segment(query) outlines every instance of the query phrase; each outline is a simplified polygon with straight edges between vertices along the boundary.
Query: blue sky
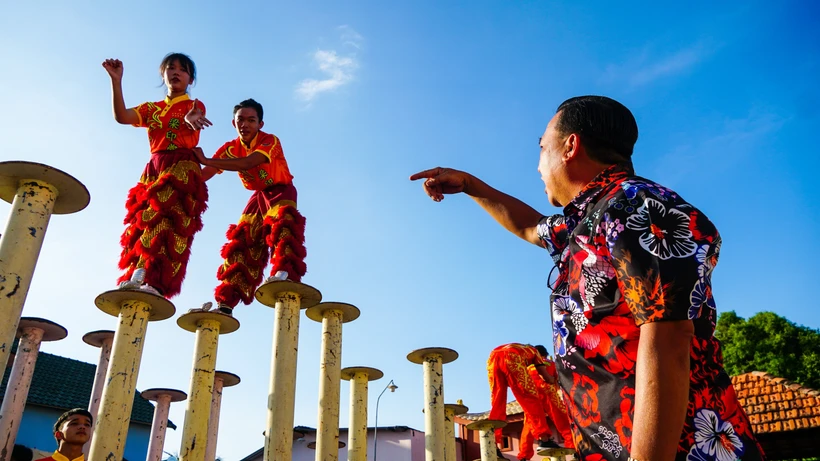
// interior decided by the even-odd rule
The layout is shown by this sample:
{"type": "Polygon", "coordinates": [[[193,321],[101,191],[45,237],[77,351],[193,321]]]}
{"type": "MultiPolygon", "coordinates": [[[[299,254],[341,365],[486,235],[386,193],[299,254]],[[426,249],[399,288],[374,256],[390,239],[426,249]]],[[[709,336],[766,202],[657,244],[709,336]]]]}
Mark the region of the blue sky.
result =
{"type": "MultiPolygon", "coordinates": [[[[96,363],[97,351],[80,341],[86,331],[113,328],[116,322],[93,307],[94,296],[114,286],[124,199],[149,157],[145,131],[117,125],[111,117],[109,79],[100,64],[108,56],[124,60],[124,92],[128,106],[164,97],[156,67],[167,52],[186,51],[197,63],[200,78],[191,93],[205,103],[214,126],[203,132],[201,146],[208,152],[236,136],[229,124],[234,103],[251,96],[265,105],[265,129],[281,137],[307,221],[308,274],[304,280],[322,290],[325,299],[356,304],[362,317],[344,326],[343,366],[372,366],[385,371],[385,379],[371,383],[371,426],[376,395],[393,378],[400,390],[381,399],[379,424],[423,427],[422,369],[404,359],[416,347],[443,346],[458,350],[461,358],[445,367],[445,400],[462,399],[475,412],[490,407],[484,360],[493,346],[512,341],[550,344],[551,336],[545,282],[550,265],[547,254],[505,233],[466,197],[451,197],[435,205],[407,177],[416,171],[439,165],[467,170],[544,212],[552,213],[536,170],[538,138],[560,101],[581,94],[604,94],[620,100],[634,112],[641,131],[634,158],[638,173],[671,187],[714,220],[725,241],[713,284],[718,307],[745,316],[770,309],[800,324],[820,328],[813,297],[820,211],[814,196],[819,159],[811,146],[818,128],[820,15],[814,2],[738,2],[732,6],[695,1],[675,8],[657,3],[567,2],[301,2],[297,5],[246,2],[237,6],[148,2],[11,3],[0,18],[0,82],[2,159],[26,159],[58,167],[80,178],[92,192],[92,204],[80,214],[53,217],[23,315],[52,319],[70,329],[66,341],[43,345],[45,351],[96,363]]],[[[243,327],[220,340],[218,368],[240,374],[243,383],[225,391],[218,453],[229,461],[241,458],[262,446],[273,312],[256,303],[235,312],[243,327]]],[[[197,235],[183,293],[174,300],[179,313],[211,299],[225,228],[236,220],[249,195],[235,175],[225,174],[209,182],[211,197],[203,231],[197,235]]],[[[173,387],[188,391],[194,337],[169,321],[150,324],[138,388],[173,387]]],[[[316,426],[321,326],[302,316],[295,424],[316,426]]],[[[342,383],[341,427],[347,427],[348,384],[342,383]]],[[[181,432],[169,431],[165,450],[178,452],[181,432]]],[[[181,426],[185,405],[174,404],[170,417],[181,426]]]]}

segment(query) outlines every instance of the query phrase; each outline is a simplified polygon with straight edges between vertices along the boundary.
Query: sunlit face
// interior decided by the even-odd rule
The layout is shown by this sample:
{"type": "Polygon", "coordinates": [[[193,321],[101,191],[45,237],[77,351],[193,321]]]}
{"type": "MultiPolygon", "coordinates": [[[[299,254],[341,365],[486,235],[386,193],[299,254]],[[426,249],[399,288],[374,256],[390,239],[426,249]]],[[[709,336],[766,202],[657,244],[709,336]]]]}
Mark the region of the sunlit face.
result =
{"type": "Polygon", "coordinates": [[[246,143],[250,143],[258,133],[260,129],[264,126],[264,122],[260,121],[256,110],[252,108],[241,108],[234,114],[233,125],[236,129],[242,141],[246,143]]]}
{"type": "Polygon", "coordinates": [[[566,176],[565,171],[565,164],[562,160],[561,148],[563,139],[555,129],[555,125],[558,118],[558,113],[550,120],[545,131],[540,140],[540,154],[538,170],[545,185],[545,191],[551,204],[557,207],[565,205],[560,203],[558,198],[561,186],[563,184],[562,179],[566,176]]]}
{"type": "Polygon", "coordinates": [[[163,72],[163,80],[168,90],[169,94],[181,94],[187,92],[188,86],[192,83],[190,75],[186,69],[178,60],[173,60],[163,72]]]}
{"type": "Polygon", "coordinates": [[[63,423],[56,435],[58,439],[73,444],[84,444],[89,440],[91,432],[91,420],[86,416],[77,414],[70,417],[63,423]]]}

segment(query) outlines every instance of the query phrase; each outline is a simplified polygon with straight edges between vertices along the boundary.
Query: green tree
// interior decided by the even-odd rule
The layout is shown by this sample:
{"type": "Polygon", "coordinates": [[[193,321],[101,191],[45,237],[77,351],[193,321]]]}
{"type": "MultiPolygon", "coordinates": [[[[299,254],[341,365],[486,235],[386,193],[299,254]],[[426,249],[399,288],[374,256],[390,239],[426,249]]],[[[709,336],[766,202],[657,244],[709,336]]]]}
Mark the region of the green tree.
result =
{"type": "Polygon", "coordinates": [[[776,376],[785,378],[811,388],[820,390],[820,330],[796,324],[772,312],[759,312],[747,320],[738,316],[733,310],[720,314],[717,324],[715,334],[722,344],[725,368],[730,375],[735,375],[753,371],[764,371],[776,376]]]}

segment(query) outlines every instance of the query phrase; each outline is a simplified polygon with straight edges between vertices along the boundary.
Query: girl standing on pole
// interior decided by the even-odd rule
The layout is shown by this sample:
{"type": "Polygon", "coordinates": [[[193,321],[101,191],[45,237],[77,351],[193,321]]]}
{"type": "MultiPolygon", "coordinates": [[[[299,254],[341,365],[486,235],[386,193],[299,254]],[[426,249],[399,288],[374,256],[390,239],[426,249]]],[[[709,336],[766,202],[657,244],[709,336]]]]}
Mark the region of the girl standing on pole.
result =
{"type": "Polygon", "coordinates": [[[192,149],[197,147],[201,129],[213,125],[205,116],[205,105],[189,98],[188,88],[196,79],[195,63],[186,54],[172,52],[162,60],[159,70],[167,90],[165,99],[158,102],[147,102],[131,108],[126,108],[122,92],[123,63],[115,59],[108,59],[102,64],[110,76],[112,84],[114,118],[120,124],[147,128],[151,155],[138,183],[129,191],[126,206],[127,212],[124,222],[127,226],[121,238],[122,251],[118,267],[126,272],[118,280],[121,289],[140,289],[170,298],[179,294],[189,258],[194,235],[202,228],[201,216],[207,206],[208,192],[201,174],[201,168],[192,149]]]}

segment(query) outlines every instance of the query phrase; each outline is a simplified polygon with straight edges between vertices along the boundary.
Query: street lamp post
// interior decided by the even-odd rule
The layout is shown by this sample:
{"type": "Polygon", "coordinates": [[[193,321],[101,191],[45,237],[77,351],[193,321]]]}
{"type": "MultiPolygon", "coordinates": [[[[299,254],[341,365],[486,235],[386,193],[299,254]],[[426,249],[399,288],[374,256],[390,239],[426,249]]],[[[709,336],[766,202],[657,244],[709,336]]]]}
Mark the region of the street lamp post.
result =
{"type": "Polygon", "coordinates": [[[378,397],[376,406],[375,417],[374,440],[373,461],[377,461],[377,443],[378,425],[379,403],[381,398],[384,393],[389,388],[392,394],[398,388],[392,379],[383,390],[378,397]]]}

